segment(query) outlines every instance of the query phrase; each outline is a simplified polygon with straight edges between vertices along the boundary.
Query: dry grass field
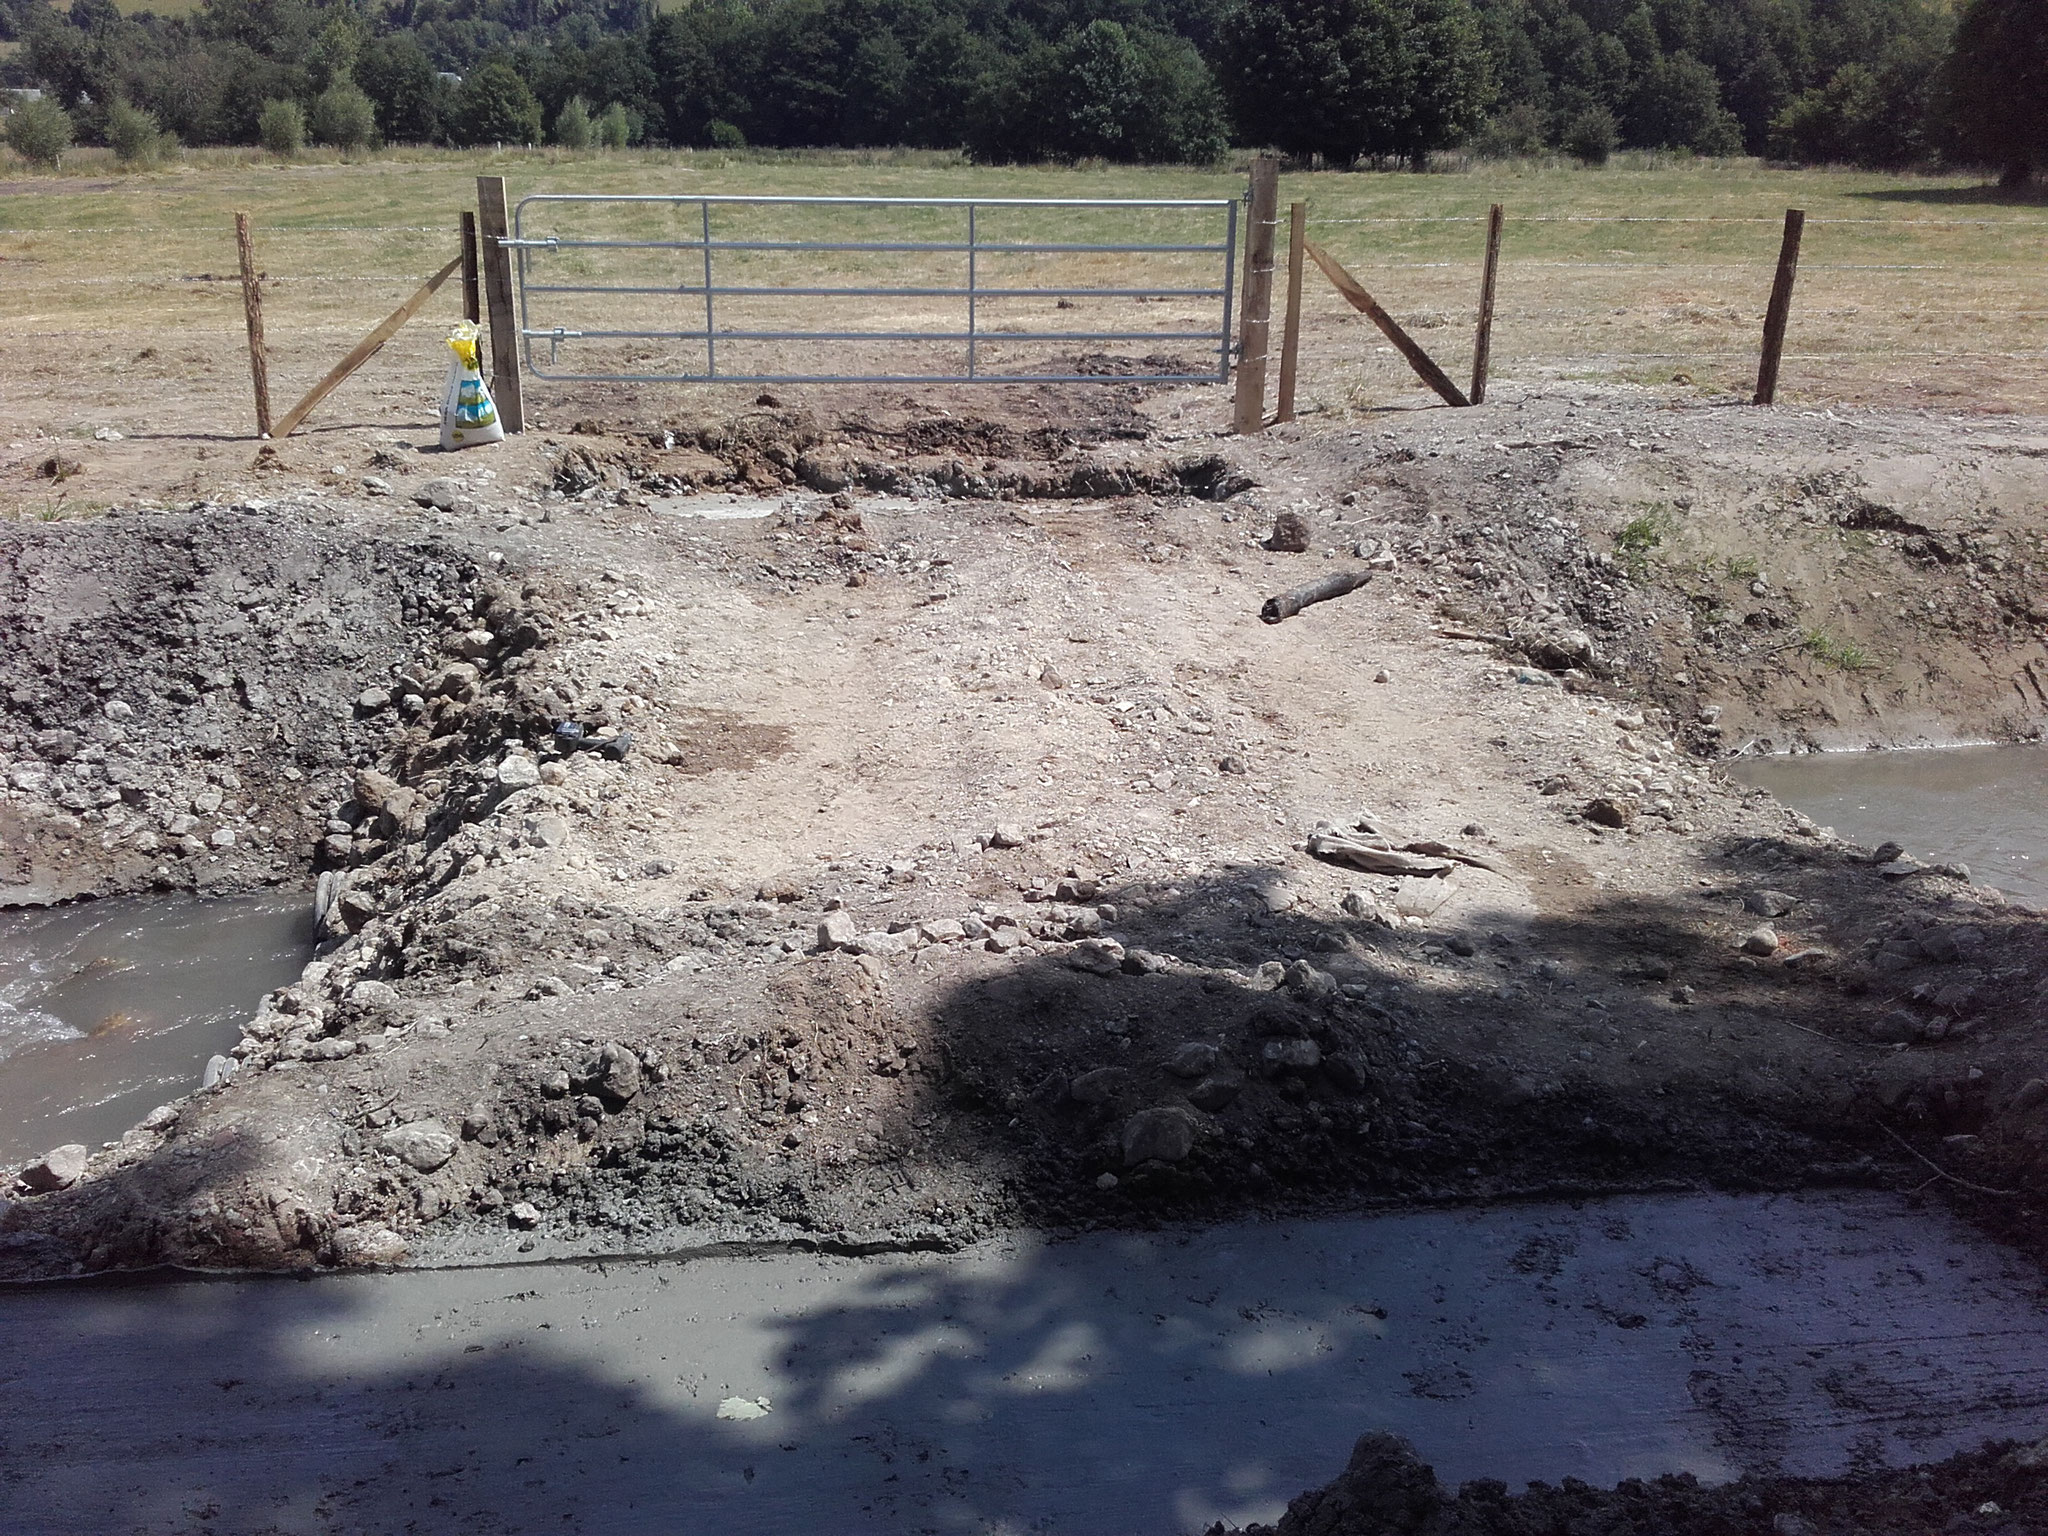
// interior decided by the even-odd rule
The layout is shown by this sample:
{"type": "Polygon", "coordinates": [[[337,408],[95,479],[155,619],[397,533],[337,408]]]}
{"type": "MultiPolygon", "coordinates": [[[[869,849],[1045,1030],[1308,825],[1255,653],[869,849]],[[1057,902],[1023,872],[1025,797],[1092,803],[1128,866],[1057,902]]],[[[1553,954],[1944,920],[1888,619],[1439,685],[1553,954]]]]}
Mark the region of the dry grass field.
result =
{"type": "MultiPolygon", "coordinates": [[[[1500,385],[1605,380],[1715,396],[1747,389],[1786,206],[1810,215],[1781,397],[1794,404],[1883,403],[2031,413],[2048,402],[2048,206],[2004,201],[1964,180],[1624,157],[1606,169],[1510,162],[1433,175],[1316,173],[1284,177],[1281,198],[1309,202],[1311,235],[1351,268],[1457,378],[1469,368],[1485,208],[1497,200],[1509,210],[1493,368],[1500,385]]],[[[279,411],[455,250],[455,223],[481,170],[505,175],[515,198],[537,193],[1045,198],[1223,198],[1242,192],[1241,169],[981,168],[933,154],[389,152],[352,163],[317,154],[283,165],[252,151],[199,151],[158,172],[125,173],[101,151],[79,150],[55,176],[0,162],[0,433],[246,434],[250,420],[231,211],[254,215],[279,411]]],[[[1399,357],[1311,270],[1305,301],[1303,414],[1347,413],[1426,402],[1399,357]]],[[[324,406],[314,425],[411,426],[429,419],[446,364],[436,333],[460,302],[452,283],[417,322],[324,406]]],[[[950,296],[888,301],[769,295],[721,311],[720,326],[954,333],[964,326],[964,304],[950,296]]],[[[732,256],[718,279],[755,286],[958,286],[959,253],[901,252],[885,258],[754,252],[732,256]]],[[[1068,254],[983,258],[982,279],[1021,286],[1217,286],[1216,257],[1205,254],[1125,258],[1068,254]]],[[[983,330],[1203,330],[1218,318],[1208,300],[1084,301],[1070,312],[1049,297],[984,306],[983,330]]],[[[960,239],[959,215],[720,209],[718,237],[960,239]]],[[[985,214],[980,239],[1213,241],[1215,215],[985,214]]],[[[535,321],[594,329],[678,329],[701,324],[701,299],[561,297],[535,321]]],[[[536,274],[682,287],[692,253],[637,250],[535,256],[536,274]]],[[[840,358],[760,343],[746,371],[818,371],[821,366],[957,367],[961,348],[848,344],[840,358]]],[[[535,226],[627,237],[697,238],[695,204],[620,215],[543,212],[535,226]]],[[[685,347],[596,360],[643,373],[698,367],[685,347]]],[[[1130,344],[1098,349],[1209,361],[1198,343],[1130,344]]],[[[689,388],[657,384],[641,392],[650,417],[689,388]]],[[[1037,365],[999,345],[980,360],[993,370],[1037,365]]],[[[534,415],[548,418],[552,386],[537,384],[534,415]]]]}

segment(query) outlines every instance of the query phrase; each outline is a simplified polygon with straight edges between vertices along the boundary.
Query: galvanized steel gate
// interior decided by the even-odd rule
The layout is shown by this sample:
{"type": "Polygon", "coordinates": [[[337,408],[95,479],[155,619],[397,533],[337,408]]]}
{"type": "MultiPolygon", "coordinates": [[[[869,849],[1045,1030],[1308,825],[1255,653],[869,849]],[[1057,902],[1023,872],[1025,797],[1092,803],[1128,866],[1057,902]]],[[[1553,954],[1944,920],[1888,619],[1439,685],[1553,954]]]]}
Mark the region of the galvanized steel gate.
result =
{"type": "Polygon", "coordinates": [[[516,252],[520,333],[529,374],[554,381],[792,383],[1049,383],[1226,381],[1239,213],[1236,199],[910,199],[906,198],[534,195],[518,202],[509,248],[516,252]],[[1014,359],[1019,348],[1200,343],[1214,367],[1173,358],[1109,359],[1080,370],[1067,353],[1035,364],[1014,359]],[[914,312],[901,329],[863,329],[850,321],[814,329],[785,317],[791,305],[812,310],[818,301],[865,301],[868,312],[894,304],[914,312]],[[1029,238],[1032,220],[1057,224],[1059,234],[1135,224],[1176,237],[1147,240],[1029,238]],[[1034,328],[1028,307],[1050,300],[1062,311],[1088,306],[1106,328],[1034,328]],[[1200,329],[1143,329],[1127,316],[1160,302],[1206,312],[1165,322],[1200,329]],[[1063,262],[1109,281],[1025,282],[1013,274],[1063,262]],[[756,360],[787,358],[794,349],[810,357],[811,367],[794,369],[756,360]],[[1127,267],[1166,269],[1153,284],[1127,280],[1127,267]],[[822,281],[820,270],[851,267],[850,281],[822,281]],[[892,369],[875,365],[884,351],[913,359],[892,369]],[[964,324],[946,324],[947,309],[964,306],[964,324]]]}

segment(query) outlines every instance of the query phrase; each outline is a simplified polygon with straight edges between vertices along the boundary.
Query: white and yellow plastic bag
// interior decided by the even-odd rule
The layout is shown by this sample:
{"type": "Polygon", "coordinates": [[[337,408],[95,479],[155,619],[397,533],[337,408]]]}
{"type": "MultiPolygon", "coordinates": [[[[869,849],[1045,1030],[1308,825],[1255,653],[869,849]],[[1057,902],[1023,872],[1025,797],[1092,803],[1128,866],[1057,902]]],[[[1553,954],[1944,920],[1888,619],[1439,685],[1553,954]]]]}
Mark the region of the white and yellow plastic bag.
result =
{"type": "Polygon", "coordinates": [[[456,327],[447,340],[453,356],[441,416],[441,447],[451,449],[501,441],[505,433],[494,403],[479,371],[479,327],[467,320],[456,327]]]}

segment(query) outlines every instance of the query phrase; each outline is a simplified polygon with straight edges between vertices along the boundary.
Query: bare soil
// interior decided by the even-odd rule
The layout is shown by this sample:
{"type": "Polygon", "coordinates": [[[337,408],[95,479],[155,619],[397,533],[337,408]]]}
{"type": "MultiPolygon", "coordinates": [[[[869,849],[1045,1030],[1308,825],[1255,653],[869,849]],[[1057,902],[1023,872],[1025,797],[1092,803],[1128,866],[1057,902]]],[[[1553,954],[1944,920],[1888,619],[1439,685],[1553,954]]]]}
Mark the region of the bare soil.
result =
{"type": "MultiPolygon", "coordinates": [[[[303,977],[254,1011],[229,1084],[179,1101],[95,1156],[75,1187],[16,1199],[0,1218],[0,1269],[18,1278],[157,1265],[285,1267],[776,1243],[842,1249],[954,1245],[997,1227],[1131,1225],[1182,1216],[1699,1186],[1925,1185],[2037,1254],[2047,1153],[2048,932],[2039,914],[1949,869],[1878,858],[1715,771],[1729,750],[2031,737],[2048,714],[2047,425],[1897,412],[1766,413],[1594,390],[1220,439],[1213,391],[1092,391],[898,402],[827,391],[652,422],[594,396],[571,431],[445,458],[383,431],[232,450],[195,500],[0,527],[0,902],[316,881],[328,942],[303,977]],[[1321,822],[1449,861],[1449,877],[1370,874],[1309,850],[1321,822]],[[1257,620],[1273,593],[1352,567],[1372,581],[1277,626],[1257,620]],[[1278,514],[1307,519],[1306,551],[1267,548],[1278,514]]],[[[1416,1530],[1650,1529],[1583,1523],[1547,1494],[1510,1523],[1388,1525],[1416,1530]]],[[[1979,1458],[1940,1474],[1990,1488],[2003,1464],[1979,1458]]],[[[1310,1511],[1282,1530],[1366,1530],[1310,1511]]]]}

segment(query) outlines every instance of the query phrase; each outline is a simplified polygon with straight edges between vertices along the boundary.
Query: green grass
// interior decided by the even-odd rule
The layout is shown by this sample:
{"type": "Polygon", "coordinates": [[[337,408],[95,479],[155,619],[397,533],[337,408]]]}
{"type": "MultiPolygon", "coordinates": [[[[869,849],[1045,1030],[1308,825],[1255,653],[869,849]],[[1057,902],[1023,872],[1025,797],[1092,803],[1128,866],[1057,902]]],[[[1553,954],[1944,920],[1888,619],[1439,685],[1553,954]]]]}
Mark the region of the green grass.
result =
{"type": "Polygon", "coordinates": [[[1865,651],[1853,644],[1839,640],[1818,629],[1807,629],[1802,636],[1802,649],[1816,660],[1845,672],[1858,672],[1869,670],[1873,664],[1865,651]]]}
{"type": "Polygon", "coordinates": [[[1745,583],[1754,582],[1761,574],[1761,565],[1756,557],[1746,555],[1730,557],[1725,561],[1724,569],[1730,579],[1745,583]]]}

